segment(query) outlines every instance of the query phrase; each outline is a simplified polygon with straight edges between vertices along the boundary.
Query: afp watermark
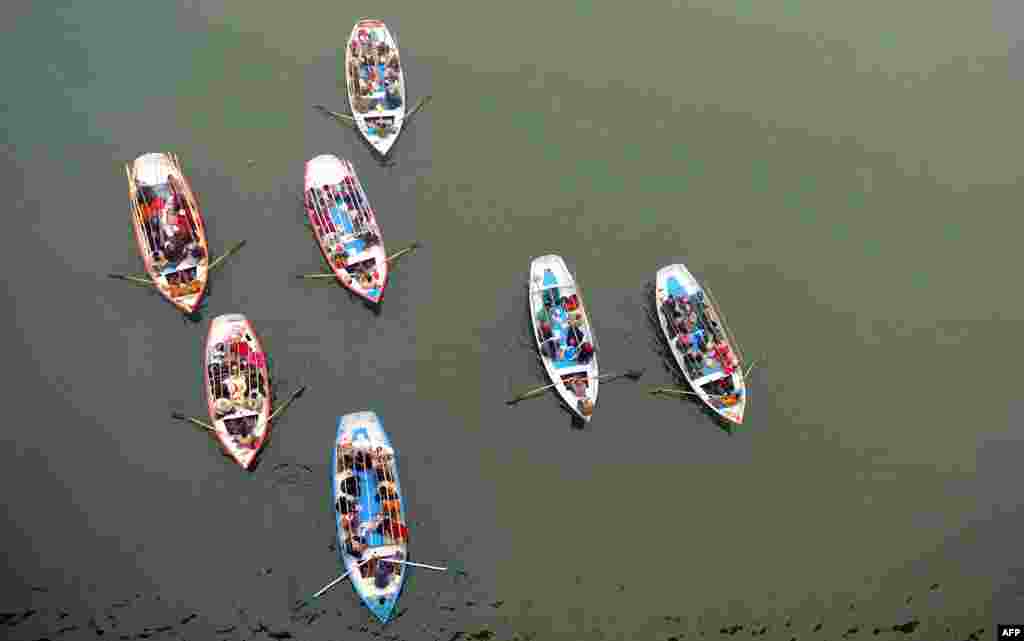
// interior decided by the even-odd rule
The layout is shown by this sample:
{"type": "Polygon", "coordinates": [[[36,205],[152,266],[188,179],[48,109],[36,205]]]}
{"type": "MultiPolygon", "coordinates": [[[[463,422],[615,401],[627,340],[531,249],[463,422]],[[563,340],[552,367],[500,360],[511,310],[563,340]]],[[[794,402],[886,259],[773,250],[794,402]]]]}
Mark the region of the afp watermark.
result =
{"type": "Polygon", "coordinates": [[[997,627],[997,640],[1012,639],[1024,641],[1024,624],[1012,625],[999,624],[997,627]]]}

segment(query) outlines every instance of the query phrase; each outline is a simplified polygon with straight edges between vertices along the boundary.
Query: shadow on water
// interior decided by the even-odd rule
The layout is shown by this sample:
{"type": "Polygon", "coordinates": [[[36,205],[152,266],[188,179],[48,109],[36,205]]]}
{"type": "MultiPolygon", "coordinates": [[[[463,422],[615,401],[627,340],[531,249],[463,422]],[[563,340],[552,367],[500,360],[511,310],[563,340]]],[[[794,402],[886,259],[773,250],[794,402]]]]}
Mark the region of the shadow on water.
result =
{"type": "MultiPolygon", "coordinates": [[[[676,362],[658,319],[655,286],[653,280],[644,284],[642,300],[649,331],[648,337],[651,350],[659,356],[663,366],[677,388],[687,390],[692,389],[676,362]]],[[[695,406],[725,433],[731,436],[734,434],[733,425],[720,417],[717,413],[706,406],[699,398],[691,396],[670,396],[663,394],[650,394],[653,397],[671,401],[676,400],[681,403],[695,406]]]]}

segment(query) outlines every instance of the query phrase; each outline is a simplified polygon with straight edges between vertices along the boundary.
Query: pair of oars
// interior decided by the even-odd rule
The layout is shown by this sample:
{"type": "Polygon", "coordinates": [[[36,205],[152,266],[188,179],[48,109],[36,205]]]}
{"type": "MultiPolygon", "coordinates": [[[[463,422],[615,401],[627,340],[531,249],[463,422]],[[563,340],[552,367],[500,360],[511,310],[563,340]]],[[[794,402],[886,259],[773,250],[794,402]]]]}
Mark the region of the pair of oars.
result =
{"type": "MultiPolygon", "coordinates": [[[[388,558],[377,558],[377,562],[385,562],[423,568],[438,571],[449,572],[449,568],[445,567],[388,558]]],[[[318,598],[350,575],[351,569],[329,583],[312,595],[313,600],[318,598]]],[[[374,558],[372,557],[360,562],[356,567],[356,569],[360,568],[374,558]]]]}
{"type": "MultiPolygon", "coordinates": [[[[189,422],[211,432],[216,433],[217,430],[212,426],[199,419],[193,417],[189,417],[179,412],[172,412],[171,417],[177,420],[189,422]]],[[[294,393],[271,414],[267,422],[271,422],[282,412],[296,399],[302,395],[306,389],[305,384],[297,389],[294,393]]]]}
{"type": "MultiPolygon", "coordinates": [[[[421,243],[415,241],[413,244],[396,252],[386,259],[387,263],[392,263],[402,256],[415,250],[421,247],[421,243]]],[[[336,277],[335,273],[330,273],[303,274],[295,277],[299,279],[311,279],[332,278],[336,277]]]]}
{"type": "MultiPolygon", "coordinates": [[[[325,105],[317,104],[312,107],[327,116],[328,116],[354,126],[356,125],[356,120],[352,115],[340,113],[329,109],[325,105]]],[[[410,122],[419,110],[427,104],[432,99],[432,95],[428,95],[421,98],[410,112],[404,118],[405,122],[410,122]]]]}
{"type": "MultiPolygon", "coordinates": [[[[684,390],[676,388],[666,387],[659,387],[650,390],[650,394],[657,394],[661,393],[666,394],[673,394],[683,396],[689,396],[700,397],[700,395],[695,392],[688,390],[684,390]]],[[[759,361],[755,360],[743,375],[745,381],[759,361]]],[[[706,396],[713,398],[721,398],[722,395],[709,394],[706,396]]]]}
{"type": "MultiPolygon", "coordinates": [[[[642,376],[645,370],[641,369],[634,369],[619,373],[611,373],[598,376],[598,380],[615,380],[621,378],[628,378],[634,381],[639,380],[642,376]]],[[[553,383],[530,390],[506,401],[506,404],[513,405],[523,400],[537,396],[547,390],[559,385],[561,383],[553,383]]]]}
{"type": "MultiPolygon", "coordinates": [[[[122,280],[142,285],[151,286],[156,286],[151,277],[139,275],[118,273],[108,273],[109,278],[122,280]]],[[[210,263],[207,268],[211,272],[218,266],[228,257],[236,252],[246,244],[245,239],[237,243],[223,254],[210,263]]]]}

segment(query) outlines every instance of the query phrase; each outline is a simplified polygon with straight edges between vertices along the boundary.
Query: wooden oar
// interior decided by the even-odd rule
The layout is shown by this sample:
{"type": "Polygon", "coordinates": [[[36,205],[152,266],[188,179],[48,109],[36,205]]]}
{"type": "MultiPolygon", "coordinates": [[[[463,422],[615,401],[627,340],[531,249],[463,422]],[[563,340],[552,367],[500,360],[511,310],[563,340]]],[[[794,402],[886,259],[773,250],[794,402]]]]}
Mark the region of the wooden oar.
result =
{"type": "Polygon", "coordinates": [[[421,247],[421,243],[417,241],[411,244],[411,245],[396,252],[386,259],[389,264],[394,261],[398,258],[412,251],[421,247]]]}
{"type": "Polygon", "coordinates": [[[148,286],[154,286],[153,280],[129,274],[109,273],[108,278],[123,280],[148,286]]]}
{"type": "Polygon", "coordinates": [[[192,423],[209,431],[216,433],[216,429],[215,428],[196,418],[186,416],[182,413],[178,412],[172,412],[171,416],[175,419],[192,423]]]}
{"type": "Polygon", "coordinates": [[[432,95],[428,95],[421,98],[411,111],[406,115],[405,120],[410,122],[417,112],[423,107],[432,99],[432,95]]]}
{"type": "MultiPolygon", "coordinates": [[[[692,396],[700,398],[700,395],[691,391],[663,387],[653,389],[648,393],[655,394],[662,393],[692,396]]],[[[712,394],[706,394],[710,398],[724,398],[726,395],[712,394]]]]}
{"type": "Polygon", "coordinates": [[[356,122],[353,116],[336,112],[328,109],[323,105],[316,104],[318,105],[313,105],[313,108],[318,110],[325,115],[336,118],[354,126],[356,122]]]}
{"type": "Polygon", "coordinates": [[[761,359],[755,359],[748,369],[744,372],[743,377],[743,378],[745,382],[750,373],[758,363],[761,359]]]}
{"type": "MultiPolygon", "coordinates": [[[[552,383],[547,385],[528,391],[512,399],[506,401],[506,404],[513,405],[521,401],[539,394],[544,391],[552,388],[561,383],[552,383]]],[[[629,370],[625,372],[612,374],[611,373],[598,376],[598,381],[606,377],[612,380],[623,377],[627,377],[634,381],[639,379],[643,374],[645,370],[641,369],[639,370],[629,370]]]]}
{"type": "Polygon", "coordinates": [[[231,255],[236,252],[246,244],[246,240],[242,240],[235,245],[219,257],[209,264],[208,271],[212,271],[214,269],[225,259],[231,255]]]}
{"type": "Polygon", "coordinates": [[[268,423],[273,421],[275,417],[285,410],[292,402],[303,394],[306,388],[307,387],[303,385],[293,393],[289,399],[283,403],[272,413],[268,419],[268,423]]]}
{"type": "MultiPolygon", "coordinates": [[[[330,589],[346,578],[351,573],[351,569],[332,581],[312,595],[314,599],[318,598],[330,589]]],[[[356,569],[360,568],[371,560],[372,556],[360,562],[356,567],[356,569]]]]}
{"type": "MultiPolygon", "coordinates": [[[[385,259],[390,263],[402,256],[419,248],[423,245],[418,242],[414,242],[413,244],[396,252],[385,259]]],[[[303,274],[295,276],[298,279],[309,279],[332,278],[336,277],[334,273],[318,273],[314,274],[303,274]]]]}
{"type": "Polygon", "coordinates": [[[397,563],[405,565],[447,572],[449,568],[419,563],[387,558],[381,558],[377,560],[392,563],[397,563]]]}

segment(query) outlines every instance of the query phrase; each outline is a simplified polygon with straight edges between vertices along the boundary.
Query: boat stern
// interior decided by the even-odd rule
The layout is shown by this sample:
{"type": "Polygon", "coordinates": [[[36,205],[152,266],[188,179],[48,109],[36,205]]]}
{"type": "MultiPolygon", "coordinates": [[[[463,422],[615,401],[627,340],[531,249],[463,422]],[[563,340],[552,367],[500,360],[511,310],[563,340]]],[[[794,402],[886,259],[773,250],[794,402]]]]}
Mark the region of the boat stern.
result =
{"type": "Polygon", "coordinates": [[[384,596],[375,597],[363,596],[364,603],[382,625],[387,624],[394,614],[398,600],[400,589],[391,594],[384,596]]]}

